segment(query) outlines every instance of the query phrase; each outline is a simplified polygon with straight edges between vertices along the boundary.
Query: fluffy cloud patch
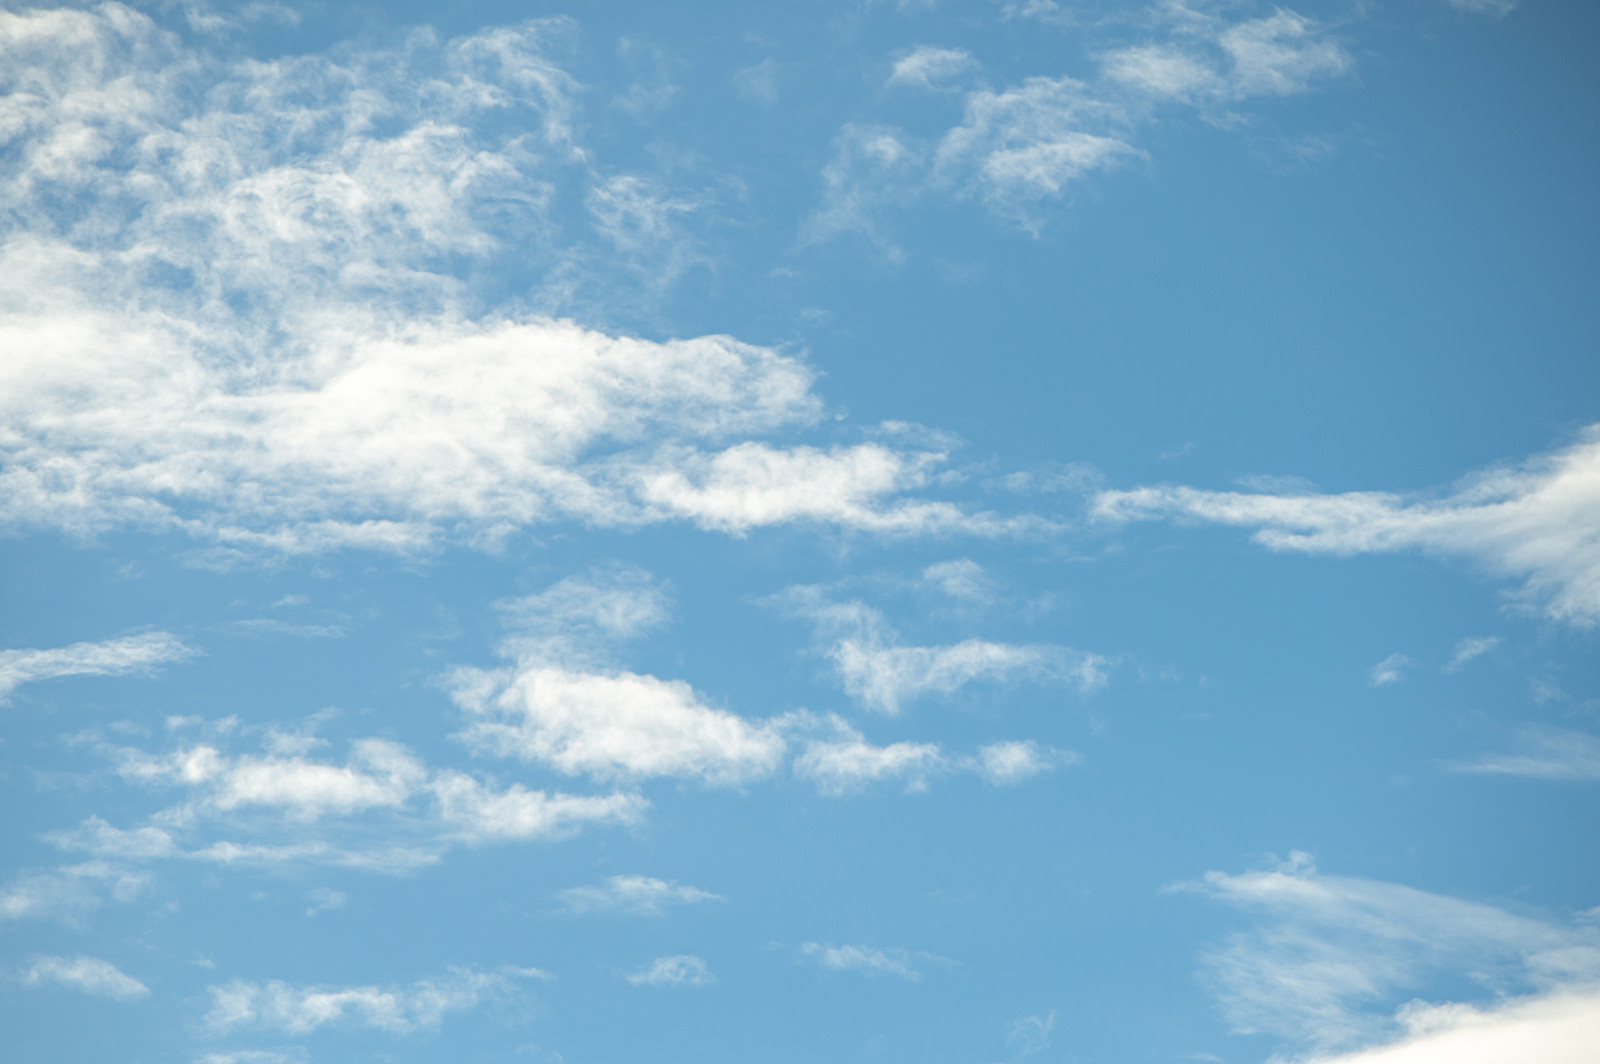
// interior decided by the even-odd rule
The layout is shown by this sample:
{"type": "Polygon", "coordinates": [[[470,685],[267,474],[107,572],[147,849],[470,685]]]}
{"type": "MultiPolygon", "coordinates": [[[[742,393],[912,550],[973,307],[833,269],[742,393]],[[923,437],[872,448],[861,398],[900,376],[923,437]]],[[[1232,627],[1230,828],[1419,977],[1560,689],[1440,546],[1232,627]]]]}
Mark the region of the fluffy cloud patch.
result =
{"type": "Polygon", "coordinates": [[[108,641],[79,643],[55,649],[19,649],[0,651],[0,704],[16,688],[27,683],[70,676],[148,674],[162,665],[187,660],[197,653],[176,636],[165,632],[153,632],[108,641]]]}
{"type": "MultiPolygon", "coordinates": [[[[404,874],[437,861],[453,847],[564,838],[590,827],[637,824],[649,805],[634,793],[570,794],[495,784],[453,769],[432,769],[405,747],[388,740],[357,739],[344,763],[278,750],[237,756],[210,744],[187,746],[162,754],[106,746],[102,749],[124,780],[183,793],[179,803],[153,815],[142,825],[122,829],[93,816],[73,830],[50,834],[47,839],[65,850],[87,852],[102,862],[125,862],[138,867],[155,861],[182,860],[231,865],[331,865],[388,874],[404,874]]],[[[36,890],[19,888],[11,903],[21,916],[44,905],[36,890]]],[[[297,739],[279,746],[312,746],[311,740],[297,739]]]]}
{"type": "Polygon", "coordinates": [[[27,987],[58,986],[94,996],[120,1001],[134,1001],[149,996],[150,990],[145,984],[124,973],[108,961],[88,956],[67,957],[42,956],[33,959],[21,973],[21,982],[27,987]]]}
{"type": "Polygon", "coordinates": [[[776,723],[756,723],[706,704],[689,684],[607,666],[606,661],[621,641],[663,621],[666,609],[664,594],[642,572],[615,570],[566,579],[539,594],[501,604],[511,632],[501,648],[516,664],[497,670],[459,669],[447,680],[453,698],[468,718],[459,738],[478,752],[542,763],[568,775],[586,775],[599,779],[691,778],[715,786],[737,785],[769,776],[781,761],[787,745],[776,723]]]}
{"type": "Polygon", "coordinates": [[[63,529],[82,534],[131,525],[197,536],[213,556],[355,548],[415,552],[445,541],[490,545],[515,530],[555,520],[618,526],[677,519],[735,533],[778,521],[817,520],[883,531],[920,532],[965,527],[957,507],[897,499],[937,457],[862,448],[775,448],[748,438],[818,420],[813,371],[799,360],[719,336],[658,343],[604,334],[556,317],[593,278],[623,270],[627,283],[598,282],[610,297],[679,274],[700,260],[678,224],[701,204],[647,176],[600,169],[574,137],[580,88],[557,61],[573,28],[562,20],[535,21],[444,40],[422,30],[393,45],[238,64],[186,45],[142,14],[113,3],[85,11],[0,13],[0,122],[9,136],[0,185],[9,212],[0,224],[0,273],[31,278],[0,303],[0,527],[63,529]],[[580,232],[550,207],[563,188],[588,206],[580,232]]]}
{"type": "Polygon", "coordinates": [[[1412,550],[1473,561],[1491,572],[1522,581],[1522,599],[1542,605],[1547,616],[1585,628],[1600,623],[1600,427],[1590,427],[1575,445],[1529,461],[1476,474],[1453,490],[1429,498],[1378,492],[1354,492],[1334,495],[1225,492],[1168,486],[1102,492],[1094,498],[1093,513],[1106,521],[1169,519],[1201,521],[1255,529],[1254,539],[1271,550],[1342,556],[1412,550]]]}
{"type": "Polygon", "coordinates": [[[451,693],[470,720],[460,737],[477,751],[543,763],[567,775],[588,775],[598,779],[639,779],[660,776],[698,779],[710,785],[735,785],[770,775],[785,752],[782,736],[769,725],[752,724],[737,715],[705,705],[688,684],[629,672],[604,673],[572,671],[553,665],[530,664],[513,670],[457,672],[451,693]]]}

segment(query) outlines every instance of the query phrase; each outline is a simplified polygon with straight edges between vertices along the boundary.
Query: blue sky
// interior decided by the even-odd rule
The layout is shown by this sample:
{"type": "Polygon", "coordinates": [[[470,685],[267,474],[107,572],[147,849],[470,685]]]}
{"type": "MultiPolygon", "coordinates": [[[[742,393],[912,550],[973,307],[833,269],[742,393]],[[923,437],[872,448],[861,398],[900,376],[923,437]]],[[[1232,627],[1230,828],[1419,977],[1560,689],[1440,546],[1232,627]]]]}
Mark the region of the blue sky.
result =
{"type": "Polygon", "coordinates": [[[1491,1062],[1589,1060],[1600,1039],[1600,671],[1600,359],[1595,358],[1600,14],[1589,4],[1504,0],[1320,3],[889,0],[798,5],[91,5],[0,10],[0,743],[0,1014],[9,1060],[254,1064],[389,1061],[1491,1062]]]}

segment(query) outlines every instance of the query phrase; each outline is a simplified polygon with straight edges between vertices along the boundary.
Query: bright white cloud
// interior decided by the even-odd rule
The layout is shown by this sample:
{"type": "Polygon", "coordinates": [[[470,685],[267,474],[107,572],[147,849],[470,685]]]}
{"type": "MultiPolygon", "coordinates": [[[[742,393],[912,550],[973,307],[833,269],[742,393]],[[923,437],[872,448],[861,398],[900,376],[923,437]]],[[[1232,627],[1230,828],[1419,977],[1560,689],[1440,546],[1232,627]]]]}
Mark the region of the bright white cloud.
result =
{"type": "Polygon", "coordinates": [[[1408,656],[1394,652],[1372,667],[1369,673],[1369,684],[1374,687],[1391,686],[1403,680],[1405,669],[1413,663],[1408,656]]]}
{"type": "Polygon", "coordinates": [[[782,758],[786,744],[773,725],[752,723],[732,713],[705,705],[688,684],[629,672],[577,672],[553,665],[531,663],[502,671],[459,670],[452,680],[452,696],[469,718],[460,738],[479,752],[543,763],[567,775],[588,775],[598,779],[638,779],[661,776],[697,779],[709,785],[736,785],[770,775],[782,758]]]}
{"type": "Polygon", "coordinates": [[[1417,1001],[1401,1009],[1396,1017],[1406,1033],[1395,1042],[1333,1057],[1312,1057],[1306,1064],[1526,1064],[1589,1064],[1600,1041],[1600,989],[1586,988],[1511,999],[1483,1008],[1456,1004],[1436,1006],[1417,1001]]]}
{"type": "Polygon", "coordinates": [[[906,87],[932,91],[937,90],[978,65],[975,59],[963,49],[942,48],[930,46],[919,46],[896,60],[886,84],[892,87],[906,87]]]}
{"type": "Polygon", "coordinates": [[[1338,494],[1221,492],[1168,486],[1101,492],[1094,498],[1093,513],[1105,520],[1189,519],[1257,529],[1253,538],[1271,550],[1340,555],[1410,550],[1468,559],[1497,574],[1523,580],[1522,597],[1541,604],[1548,616],[1586,628],[1600,622],[1600,427],[1590,427],[1577,444],[1514,467],[1503,467],[1477,474],[1447,495],[1412,498],[1377,491],[1338,494]]]}
{"type": "Polygon", "coordinates": [[[832,971],[855,972],[871,976],[889,976],[913,982],[921,981],[923,973],[922,969],[929,964],[950,964],[948,960],[934,955],[897,948],[887,950],[861,945],[836,945],[807,942],[799,947],[802,955],[813,960],[822,967],[832,971]]]}
{"type": "Polygon", "coordinates": [[[1559,782],[1585,782],[1600,781],[1600,739],[1585,733],[1545,726],[1527,726],[1518,735],[1520,752],[1487,756],[1477,761],[1457,767],[1457,771],[1490,775],[1508,775],[1559,782]]]}
{"type": "Polygon", "coordinates": [[[454,967],[442,977],[420,980],[409,986],[299,986],[276,980],[260,983],[237,980],[209,988],[212,1004],[202,1023],[217,1035],[242,1029],[275,1030],[292,1035],[303,1035],[329,1025],[372,1028],[394,1034],[437,1028],[448,1014],[472,1010],[487,999],[514,995],[520,980],[549,977],[537,969],[507,966],[491,971],[454,967]]]}
{"type": "Polygon", "coordinates": [[[1275,1034],[1325,1052],[1391,1038],[1396,1028],[1387,1012],[1430,975],[1471,971],[1476,981],[1496,993],[1580,986],[1600,979],[1600,928],[1559,923],[1390,883],[1318,874],[1305,854],[1298,854],[1277,870],[1232,875],[1213,871],[1188,888],[1219,898],[1257,916],[1260,926],[1237,934],[1205,957],[1209,978],[1227,1016],[1237,1031],[1275,1034]]]}
{"type": "Polygon", "coordinates": [[[453,699],[468,718],[458,737],[478,752],[542,763],[568,775],[587,775],[598,779],[693,778],[709,785],[737,785],[769,776],[781,762],[787,744],[774,722],[757,723],[706,704],[690,685],[608,666],[607,660],[620,641],[664,622],[667,614],[666,597],[645,572],[614,568],[568,578],[535,595],[499,604],[512,635],[500,647],[516,664],[496,670],[458,669],[447,680],[453,699]]]}
{"type": "Polygon", "coordinates": [[[149,996],[150,990],[144,983],[124,973],[108,961],[88,956],[67,957],[41,956],[33,959],[22,971],[21,980],[27,987],[58,986],[94,996],[120,1001],[134,1001],[149,996]]]}
{"type": "Polygon", "coordinates": [[[672,955],[658,958],[648,966],[625,976],[626,980],[633,985],[698,987],[708,985],[716,980],[705,963],[700,957],[692,955],[672,955]]]}
{"type": "Polygon", "coordinates": [[[139,635],[94,643],[79,643],[55,649],[19,649],[0,651],[0,704],[16,688],[27,683],[70,676],[148,674],[165,664],[188,660],[197,652],[166,631],[139,635]]]}
{"type": "Polygon", "coordinates": [[[694,887],[652,877],[636,875],[612,875],[600,884],[566,889],[558,893],[558,899],[565,908],[577,914],[618,912],[633,915],[660,916],[670,907],[725,900],[720,896],[694,887]]]}
{"type": "Polygon", "coordinates": [[[1457,671],[1467,663],[1497,647],[1501,641],[1500,637],[1465,638],[1458,642],[1452,659],[1443,667],[1443,671],[1450,673],[1457,671]]]}
{"type": "Polygon", "coordinates": [[[623,271],[627,283],[604,285],[608,296],[661,284],[702,261],[682,226],[703,204],[644,175],[602,171],[573,137],[579,88],[552,58],[572,27],[554,19],[440,41],[421,31],[399,46],[235,64],[189,48],[143,15],[112,3],[89,11],[0,13],[0,94],[9,150],[0,174],[8,221],[0,227],[0,273],[30,277],[0,308],[0,526],[88,531],[127,525],[181,531],[206,541],[215,556],[357,548],[418,552],[445,540],[486,545],[539,522],[572,520],[609,526],[678,519],[737,533],[775,521],[816,520],[902,533],[963,528],[958,508],[894,499],[938,459],[870,447],[823,451],[762,446],[745,438],[818,420],[813,371],[795,359],[719,336],[660,343],[611,336],[526,309],[583,307],[588,274],[623,271]],[[563,187],[582,197],[587,221],[569,239],[549,205],[563,187]],[[483,295],[482,276],[528,277],[509,310],[483,295]]]}

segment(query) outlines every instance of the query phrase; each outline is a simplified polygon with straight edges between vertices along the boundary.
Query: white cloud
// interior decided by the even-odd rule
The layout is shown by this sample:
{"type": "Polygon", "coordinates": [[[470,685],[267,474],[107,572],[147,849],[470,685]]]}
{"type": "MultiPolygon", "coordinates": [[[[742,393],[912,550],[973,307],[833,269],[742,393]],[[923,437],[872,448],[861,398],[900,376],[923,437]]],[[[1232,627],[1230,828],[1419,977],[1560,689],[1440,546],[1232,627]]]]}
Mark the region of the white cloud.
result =
{"type": "Polygon", "coordinates": [[[197,1058],[198,1064],[302,1064],[306,1059],[305,1052],[297,1047],[291,1050],[237,1050],[206,1053],[197,1058]]]}
{"type": "Polygon", "coordinates": [[[85,956],[70,957],[42,956],[33,959],[23,971],[21,976],[23,984],[30,987],[54,985],[94,996],[120,1001],[134,1001],[149,996],[150,990],[145,984],[121,971],[114,965],[102,959],[85,956]]]}
{"type": "Polygon", "coordinates": [[[670,615],[670,601],[665,589],[644,570],[621,566],[591,570],[588,574],[567,577],[539,592],[493,604],[509,634],[502,644],[503,652],[514,655],[520,653],[562,658],[566,660],[603,657],[622,642],[663,625],[670,615]]]}
{"type": "Polygon", "coordinates": [[[1404,677],[1404,670],[1412,664],[1411,659],[1402,653],[1393,653],[1372,667],[1369,674],[1369,684],[1374,687],[1389,686],[1400,682],[1404,677]]]}
{"type": "Polygon", "coordinates": [[[950,964],[949,960],[930,954],[910,951],[899,948],[885,950],[862,945],[826,945],[815,942],[805,942],[799,952],[830,971],[855,972],[871,976],[890,976],[913,982],[921,981],[923,967],[929,964],[950,964]]]}
{"type": "Polygon", "coordinates": [[[568,775],[588,775],[600,779],[693,778],[709,785],[736,785],[766,777],[776,769],[785,752],[785,741],[774,722],[756,723],[706,704],[689,684],[608,667],[607,660],[620,641],[664,622],[668,608],[664,592],[642,571],[616,567],[561,581],[541,593],[499,604],[512,634],[500,646],[503,655],[515,657],[515,665],[496,670],[458,668],[447,681],[452,697],[469,719],[457,737],[479,752],[543,763],[568,775]]]}
{"type": "Polygon", "coordinates": [[[1094,171],[1111,168],[1140,153],[1118,131],[1125,118],[1116,106],[1100,98],[1087,85],[1069,77],[1055,78],[1035,77],[1004,91],[979,90],[968,95],[963,123],[947,132],[939,144],[934,170],[938,181],[980,195],[991,207],[1029,225],[1030,207],[1037,201],[1059,196],[1072,184],[1094,171]]]}
{"type": "Polygon", "coordinates": [[[1523,580],[1522,597],[1541,604],[1549,617],[1587,628],[1600,620],[1600,459],[1600,425],[1586,430],[1579,443],[1515,467],[1503,467],[1476,474],[1447,495],[1410,498],[1380,491],[1337,494],[1221,492],[1169,486],[1102,492],[1094,498],[1093,513],[1106,520],[1189,519],[1257,529],[1254,539],[1271,550],[1340,555],[1413,550],[1468,559],[1497,574],[1523,580]]]}
{"type": "Polygon", "coordinates": [[[1017,1060],[1042,1052],[1050,1047],[1050,1037],[1054,1027],[1057,1015],[1054,1009],[1042,1016],[1029,1016],[1013,1021],[1008,1027],[1006,1041],[1017,1060]]]}
{"type": "Polygon", "coordinates": [[[992,598],[994,593],[991,579],[981,565],[967,558],[962,558],[931,565],[924,569],[922,577],[925,582],[934,586],[950,597],[966,602],[983,602],[992,598]]]}
{"type": "Polygon", "coordinates": [[[1074,764],[1082,759],[1076,752],[1057,750],[1033,741],[1003,741],[980,747],[972,763],[973,768],[988,782],[997,786],[1013,785],[1047,772],[1060,765],[1074,764]]]}
{"type": "Polygon", "coordinates": [[[748,437],[817,421],[813,371],[798,360],[719,336],[661,343],[614,337],[538,312],[583,309],[597,284],[614,313],[619,294],[660,285],[703,261],[684,225],[709,201],[647,175],[604,170],[574,138],[579,88],[551,57],[572,27],[551,19],[441,41],[420,30],[402,44],[239,64],[187,47],[144,15],[110,4],[91,11],[0,13],[0,87],[9,147],[0,192],[10,209],[0,231],[0,273],[31,278],[0,306],[0,501],[0,526],[87,532],[130,525],[197,536],[217,562],[245,554],[354,548],[412,552],[455,541],[489,546],[517,530],[553,520],[624,526],[674,519],[738,533],[765,523],[812,519],[904,533],[965,527],[957,507],[894,500],[930,459],[866,447],[829,452],[756,446],[748,437]],[[552,212],[560,190],[587,205],[577,221],[552,212]],[[509,278],[513,291],[495,296],[483,277],[509,278]]]}
{"type": "Polygon", "coordinates": [[[836,136],[831,157],[822,170],[821,205],[804,221],[799,235],[802,246],[823,243],[842,236],[856,234],[863,236],[893,263],[904,260],[904,253],[891,238],[884,223],[885,214],[920,194],[925,180],[923,153],[899,130],[881,124],[846,124],[836,136]]]}
{"type": "Polygon", "coordinates": [[[1498,637],[1465,638],[1458,642],[1452,659],[1443,668],[1443,672],[1452,673],[1458,670],[1467,663],[1497,647],[1502,640],[1498,637]]]}
{"type": "Polygon", "coordinates": [[[1396,1015],[1406,1033],[1394,1042],[1344,1055],[1310,1058],[1306,1064],[1526,1064],[1589,1064],[1600,1041],[1600,989],[1584,988],[1511,999],[1483,1008],[1456,1004],[1436,1006],[1414,1001],[1396,1015]]]}
{"type": "MultiPolygon", "coordinates": [[[[641,796],[624,792],[588,795],[553,793],[513,784],[505,788],[452,769],[432,769],[401,745],[388,740],[362,739],[350,743],[351,756],[342,764],[297,753],[234,756],[213,745],[186,746],[160,756],[126,748],[102,748],[123,778],[153,787],[177,787],[186,792],[182,802],[152,815],[144,825],[123,829],[91,816],[74,830],[50,834],[47,839],[63,849],[87,852],[102,860],[144,863],[161,860],[188,860],[230,865],[330,865],[388,874],[406,874],[437,861],[452,847],[567,837],[589,827],[637,824],[649,806],[641,796]]],[[[0,915],[9,907],[18,915],[49,915],[48,896],[24,883],[0,900],[0,915]]],[[[98,902],[86,895],[77,909],[90,911],[98,902]]]]}
{"type": "Polygon", "coordinates": [[[237,980],[209,988],[212,1004],[202,1023],[214,1033],[221,1034],[241,1029],[268,1029],[301,1036],[328,1025],[366,1027],[397,1034],[438,1027],[447,1014],[472,1010],[489,998],[512,996],[520,979],[549,977],[537,969],[508,966],[492,971],[453,967],[443,977],[420,980],[408,987],[292,985],[278,980],[260,983],[237,980]]]}
{"type": "Polygon", "coordinates": [[[1102,58],[1103,73],[1112,81],[1144,95],[1193,102],[1226,92],[1226,81],[1210,63],[1178,46],[1167,44],[1156,44],[1130,47],[1112,52],[1102,58]]]}
{"type": "Polygon", "coordinates": [[[651,965],[625,976],[628,982],[634,985],[698,987],[708,985],[716,980],[701,957],[690,955],[675,955],[657,958],[651,965]]]}
{"type": "Polygon", "coordinates": [[[812,620],[848,693],[867,707],[889,714],[899,714],[903,703],[928,694],[949,695],[971,683],[1025,680],[1041,683],[1065,683],[1087,692],[1106,685],[1109,661],[1103,656],[1053,644],[1018,645],[970,639],[949,646],[903,646],[880,612],[858,601],[839,603],[828,601],[819,588],[794,586],[780,598],[795,614],[812,620]]]}
{"type": "Polygon", "coordinates": [[[1232,93],[1237,97],[1264,95],[1287,95],[1306,91],[1314,80],[1344,74],[1353,64],[1353,60],[1336,41],[1331,40],[1316,22],[1289,10],[1279,9],[1273,15],[1236,24],[1221,32],[1216,40],[1232,61],[1232,93]]]}
{"type": "Polygon", "coordinates": [[[185,661],[197,653],[169,632],[154,632],[95,643],[79,643],[56,649],[17,649],[0,651],[0,703],[19,686],[28,683],[70,676],[148,674],[164,664],[185,661]]]}
{"type": "Polygon", "coordinates": [[[570,888],[560,892],[558,898],[563,906],[573,913],[618,912],[633,915],[660,916],[668,907],[726,900],[720,896],[694,887],[652,877],[636,875],[613,875],[597,885],[570,888]]]}
{"type": "MultiPolygon", "coordinates": [[[[110,859],[97,859],[48,871],[39,870],[24,872],[0,887],[0,921],[31,919],[54,919],[73,927],[84,927],[86,917],[103,905],[103,895],[108,894],[117,901],[131,901],[143,892],[149,881],[149,876],[110,859]]],[[[121,855],[109,853],[97,856],[114,858],[121,855]]]]}
{"type": "Polygon", "coordinates": [[[198,1064],[302,1064],[306,1059],[304,1051],[297,1047],[291,1050],[238,1050],[206,1053],[197,1058],[198,1064]]]}
{"type": "Polygon", "coordinates": [[[924,45],[917,47],[896,60],[886,85],[935,91],[978,65],[971,55],[962,49],[942,48],[924,45]]]}
{"type": "Polygon", "coordinates": [[[1584,733],[1545,726],[1527,726],[1519,734],[1520,753],[1487,756],[1473,763],[1457,766],[1457,771],[1491,775],[1508,775],[1559,782],[1585,782],[1600,781],[1600,739],[1584,733]]]}
{"type": "Polygon", "coordinates": [[[825,795],[840,796],[855,792],[870,784],[891,780],[905,779],[909,790],[925,788],[927,777],[944,769],[947,763],[938,745],[905,741],[879,746],[867,742],[860,733],[838,718],[832,717],[833,738],[808,741],[792,763],[796,777],[810,781],[825,795]]]}
{"type": "Polygon", "coordinates": [[[567,775],[588,775],[598,779],[638,779],[661,776],[696,779],[713,786],[736,785],[771,775],[786,748],[782,737],[771,724],[754,724],[732,713],[705,705],[688,684],[624,671],[610,673],[584,672],[530,662],[510,670],[458,670],[452,681],[451,695],[470,719],[460,738],[477,751],[543,763],[567,775]]]}
{"type": "Polygon", "coordinates": [[[1188,888],[1222,899],[1257,916],[1258,927],[1237,934],[1205,957],[1207,974],[1229,1020],[1239,1032],[1274,1034],[1325,1053],[1392,1038],[1397,1026],[1388,1013],[1432,975],[1472,972],[1474,981],[1493,994],[1574,987],[1600,980],[1600,929],[1516,914],[1499,908],[1373,880],[1319,875],[1305,854],[1298,854],[1277,870],[1231,875],[1213,871],[1188,888]]]}

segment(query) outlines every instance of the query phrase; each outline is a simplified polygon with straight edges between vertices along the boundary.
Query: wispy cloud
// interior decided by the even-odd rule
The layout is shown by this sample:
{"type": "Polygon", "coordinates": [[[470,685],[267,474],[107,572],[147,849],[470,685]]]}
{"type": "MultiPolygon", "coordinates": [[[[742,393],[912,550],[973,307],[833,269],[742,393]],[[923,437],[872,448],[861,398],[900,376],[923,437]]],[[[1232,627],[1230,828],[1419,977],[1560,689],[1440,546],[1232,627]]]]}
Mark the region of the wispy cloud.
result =
{"type": "Polygon", "coordinates": [[[1220,492],[1184,487],[1163,486],[1101,492],[1094,500],[1093,513],[1107,521],[1174,519],[1202,521],[1256,529],[1254,539],[1271,550],[1342,556],[1415,550],[1469,559],[1496,573],[1523,581],[1522,598],[1542,605],[1547,616],[1586,628],[1600,622],[1600,554],[1592,546],[1600,532],[1600,427],[1590,427],[1576,445],[1515,465],[1479,473],[1451,492],[1435,497],[1409,498],[1379,491],[1341,494],[1220,492]]]}
{"type": "Polygon", "coordinates": [[[1374,687],[1391,686],[1403,681],[1405,670],[1413,663],[1409,657],[1401,653],[1393,653],[1372,667],[1369,673],[1369,684],[1374,687]]]}
{"type": "Polygon", "coordinates": [[[949,695],[974,682],[1025,682],[1066,684],[1086,692],[1107,685],[1109,661],[1105,656],[1052,644],[1009,644],[970,638],[951,645],[906,646],[879,611],[859,601],[834,602],[818,587],[802,586],[789,589],[779,600],[795,614],[811,620],[847,692],[865,706],[889,714],[898,714],[905,703],[929,694],[949,695]]]}
{"type": "Polygon", "coordinates": [[[175,636],[165,632],[152,632],[100,642],[87,642],[54,649],[19,649],[0,651],[0,704],[15,689],[27,683],[72,676],[150,674],[163,665],[187,660],[198,653],[175,636]]]}
{"type": "Polygon", "coordinates": [[[1518,736],[1519,752],[1486,756],[1474,762],[1456,766],[1457,771],[1477,774],[1514,776],[1558,782],[1600,782],[1600,739],[1588,734],[1570,730],[1535,725],[1522,728],[1518,736]]]}
{"type": "Polygon", "coordinates": [[[807,742],[795,758],[792,766],[795,776],[812,782],[823,794],[838,796],[854,793],[870,785],[891,780],[904,780],[908,790],[923,790],[930,775],[944,770],[948,763],[938,744],[903,741],[880,746],[868,742],[862,734],[837,717],[831,717],[832,735],[807,742]]]}
{"type": "Polygon", "coordinates": [[[486,1000],[514,996],[522,980],[549,977],[539,969],[505,966],[491,971],[455,967],[440,977],[420,980],[407,987],[366,985],[356,986],[296,985],[276,980],[260,983],[238,980],[208,988],[212,1003],[202,1022],[212,1033],[223,1034],[239,1030],[275,1030],[292,1035],[304,1035],[326,1026],[365,1027],[399,1035],[422,1029],[437,1028],[448,1014],[473,1010],[486,1000]]]}
{"type": "Polygon", "coordinates": [[[1498,646],[1501,641],[1500,637],[1484,637],[1463,639],[1457,643],[1452,659],[1442,668],[1445,673],[1453,673],[1472,660],[1488,652],[1498,646]]]}
{"type": "MultiPolygon", "coordinates": [[[[1069,198],[1083,181],[1144,157],[1139,135],[1175,105],[1185,105],[1217,125],[1240,124],[1234,109],[1252,102],[1300,94],[1351,71],[1355,58],[1324,24],[1285,8],[1265,17],[1234,19],[1183,3],[1148,8],[1135,23],[1144,29],[1138,42],[1102,43],[1098,30],[1086,42],[1099,56],[1098,76],[1086,79],[1042,73],[1000,88],[973,87],[964,95],[962,121],[941,131],[920,133],[862,120],[841,129],[831,161],[824,167],[821,204],[802,229],[802,243],[815,243],[854,233],[865,236],[894,262],[905,258],[889,231],[889,218],[909,204],[935,198],[979,201],[994,213],[1035,234],[1042,230],[1045,205],[1069,198]]],[[[931,89],[952,87],[978,63],[962,50],[922,46],[897,57],[887,85],[931,89]]],[[[1034,1],[1004,4],[1003,17],[1066,21],[1058,4],[1034,1]]]]}
{"type": "Polygon", "coordinates": [[[915,952],[899,948],[883,949],[862,945],[836,945],[808,942],[801,944],[800,953],[830,971],[859,973],[870,976],[888,976],[914,982],[922,980],[924,968],[930,965],[948,965],[954,962],[929,953],[915,952]]]}
{"type": "Polygon", "coordinates": [[[63,957],[59,956],[40,956],[32,959],[21,971],[21,983],[27,987],[57,986],[94,996],[120,1001],[135,1001],[147,997],[151,991],[145,984],[123,972],[110,962],[90,956],[63,957]]]}
{"type": "Polygon", "coordinates": [[[1504,17],[1516,10],[1519,5],[1518,0],[1444,0],[1448,5],[1465,13],[1486,15],[1496,18],[1504,17]]]}
{"type": "Polygon", "coordinates": [[[636,986],[668,986],[699,987],[711,984],[715,979],[705,962],[699,957],[692,955],[672,955],[658,958],[649,965],[625,976],[627,981],[636,986]]]}
{"type": "Polygon", "coordinates": [[[660,916],[670,907],[724,901],[721,896],[694,887],[652,877],[636,875],[612,875],[597,885],[568,888],[557,895],[559,902],[569,911],[577,914],[600,913],[619,913],[631,915],[660,916]]]}
{"type": "Polygon", "coordinates": [[[896,59],[886,85],[893,87],[903,87],[934,91],[947,87],[948,83],[978,66],[976,60],[963,49],[921,45],[896,59]]]}
{"type": "Polygon", "coordinates": [[[1398,1028],[1390,1012],[1431,974],[1472,971],[1477,982],[1493,993],[1582,986],[1600,979],[1600,931],[1591,926],[1572,925],[1385,882],[1318,874],[1308,855],[1298,854],[1278,869],[1233,875],[1214,871],[1186,887],[1227,902],[1257,917],[1258,927],[1238,933],[1205,956],[1207,978],[1236,1030],[1247,1033],[1269,1033],[1324,1053],[1391,1038],[1398,1028]]]}
{"type": "Polygon", "coordinates": [[[972,767],[988,782],[997,786],[1015,785],[1064,765],[1076,764],[1083,759],[1076,752],[1059,750],[1031,740],[997,742],[979,748],[975,757],[971,759],[972,767]]]}

